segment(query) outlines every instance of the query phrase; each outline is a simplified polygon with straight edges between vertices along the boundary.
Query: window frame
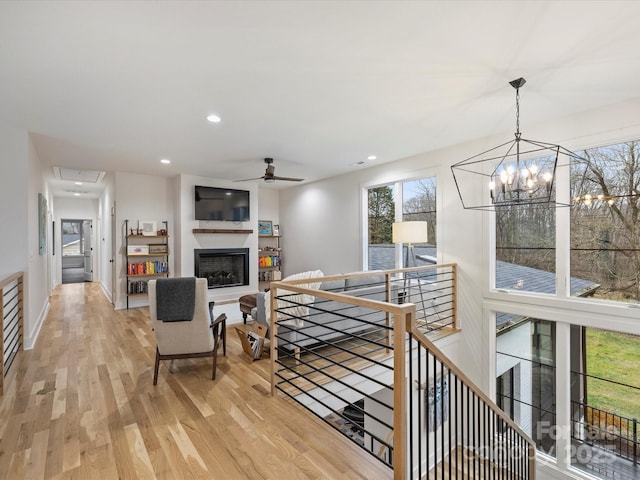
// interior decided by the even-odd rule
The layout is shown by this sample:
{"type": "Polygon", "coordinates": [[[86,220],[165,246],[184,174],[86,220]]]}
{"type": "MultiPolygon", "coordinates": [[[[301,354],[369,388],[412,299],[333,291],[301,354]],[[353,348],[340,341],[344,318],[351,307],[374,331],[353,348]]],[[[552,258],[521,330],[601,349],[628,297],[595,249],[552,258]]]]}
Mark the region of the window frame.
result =
{"type": "MultiPolygon", "coordinates": [[[[390,179],[378,182],[366,183],[361,185],[361,216],[362,220],[361,227],[362,261],[362,270],[369,271],[369,255],[368,204],[368,193],[370,189],[393,185],[394,191],[395,215],[394,221],[401,221],[403,213],[403,205],[404,199],[402,195],[402,185],[406,182],[416,181],[429,178],[435,178],[436,192],[436,207],[435,214],[437,219],[442,203],[442,188],[439,187],[440,181],[439,169],[427,169],[406,177],[399,177],[392,180],[390,179]],[[397,196],[400,191],[400,200],[399,202],[397,196]]],[[[394,269],[398,269],[403,267],[403,251],[404,245],[396,243],[394,253],[395,265],[394,269]]],[[[440,245],[441,234],[436,225],[436,245],[440,245]]],[[[441,263],[441,255],[440,248],[437,248],[436,253],[437,263],[441,263]]]]}

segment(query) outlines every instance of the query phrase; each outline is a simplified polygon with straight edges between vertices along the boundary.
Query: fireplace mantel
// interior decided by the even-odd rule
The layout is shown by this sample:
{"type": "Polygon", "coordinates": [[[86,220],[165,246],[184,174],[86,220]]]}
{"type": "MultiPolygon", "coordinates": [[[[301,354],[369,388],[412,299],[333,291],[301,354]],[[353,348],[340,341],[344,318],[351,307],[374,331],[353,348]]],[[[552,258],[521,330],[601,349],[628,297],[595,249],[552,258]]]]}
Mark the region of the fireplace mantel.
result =
{"type": "Polygon", "coordinates": [[[192,229],[192,233],[197,234],[253,234],[253,229],[203,229],[199,228],[197,229],[192,229]]]}

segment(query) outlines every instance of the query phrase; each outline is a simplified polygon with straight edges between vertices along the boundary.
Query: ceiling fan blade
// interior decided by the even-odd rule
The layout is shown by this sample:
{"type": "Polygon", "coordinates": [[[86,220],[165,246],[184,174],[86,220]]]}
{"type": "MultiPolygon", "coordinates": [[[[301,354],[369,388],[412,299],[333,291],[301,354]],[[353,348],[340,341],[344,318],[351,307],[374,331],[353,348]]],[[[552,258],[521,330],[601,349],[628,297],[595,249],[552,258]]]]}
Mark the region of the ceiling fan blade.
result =
{"type": "Polygon", "coordinates": [[[260,180],[266,178],[263,176],[260,177],[250,178],[245,179],[233,180],[233,182],[241,182],[245,181],[260,180]]]}
{"type": "Polygon", "coordinates": [[[285,177],[277,176],[273,176],[272,179],[274,180],[289,181],[293,181],[297,182],[304,181],[304,179],[300,178],[285,177]]]}

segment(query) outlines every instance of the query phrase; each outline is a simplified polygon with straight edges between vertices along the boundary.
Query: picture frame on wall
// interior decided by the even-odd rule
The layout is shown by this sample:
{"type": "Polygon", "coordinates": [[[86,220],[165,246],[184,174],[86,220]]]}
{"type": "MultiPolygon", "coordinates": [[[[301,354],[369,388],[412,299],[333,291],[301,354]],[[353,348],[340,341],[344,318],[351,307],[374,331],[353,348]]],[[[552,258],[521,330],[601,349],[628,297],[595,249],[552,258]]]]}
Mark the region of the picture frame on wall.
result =
{"type": "Polygon", "coordinates": [[[42,193],[38,193],[38,237],[39,255],[44,255],[46,252],[46,239],[47,201],[45,197],[42,193]]]}
{"type": "Polygon", "coordinates": [[[275,236],[279,236],[280,234],[280,228],[279,224],[274,224],[272,228],[272,235],[275,236]]]}
{"type": "Polygon", "coordinates": [[[260,220],[258,222],[258,232],[259,236],[273,236],[273,226],[272,221],[268,221],[260,220]]]}

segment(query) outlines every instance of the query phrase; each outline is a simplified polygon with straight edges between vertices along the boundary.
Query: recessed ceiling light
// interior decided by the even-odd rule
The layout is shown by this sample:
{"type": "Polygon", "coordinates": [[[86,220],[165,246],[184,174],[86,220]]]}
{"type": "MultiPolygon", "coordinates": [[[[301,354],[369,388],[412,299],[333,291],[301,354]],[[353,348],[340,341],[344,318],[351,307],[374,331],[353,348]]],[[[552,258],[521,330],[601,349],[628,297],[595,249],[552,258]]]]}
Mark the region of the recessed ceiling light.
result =
{"type": "Polygon", "coordinates": [[[369,155],[367,158],[367,160],[375,160],[378,158],[374,155],[369,155]]]}
{"type": "Polygon", "coordinates": [[[169,164],[172,162],[168,159],[164,158],[159,161],[163,164],[169,164]]]}
{"type": "Polygon", "coordinates": [[[221,122],[221,118],[217,115],[215,114],[211,114],[207,116],[207,120],[212,123],[219,123],[221,122]]]}
{"type": "Polygon", "coordinates": [[[74,183],[74,184],[79,186],[84,184],[82,183],[84,182],[77,181],[75,182],[74,183]]]}
{"type": "Polygon", "coordinates": [[[73,193],[74,196],[80,196],[81,194],[77,192],[73,193]]]}

